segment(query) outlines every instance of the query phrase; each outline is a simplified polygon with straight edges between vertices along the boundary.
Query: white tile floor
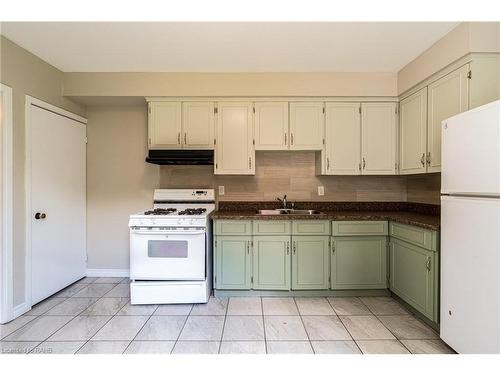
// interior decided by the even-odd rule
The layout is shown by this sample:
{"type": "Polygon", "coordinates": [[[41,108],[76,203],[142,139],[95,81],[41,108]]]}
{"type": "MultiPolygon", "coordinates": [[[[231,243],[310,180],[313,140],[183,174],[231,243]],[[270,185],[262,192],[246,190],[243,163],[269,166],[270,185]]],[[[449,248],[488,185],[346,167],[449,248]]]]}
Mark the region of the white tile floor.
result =
{"type": "Polygon", "coordinates": [[[85,278],[35,306],[31,311],[11,322],[0,326],[0,353],[155,353],[168,354],[203,353],[210,354],[253,353],[257,354],[292,353],[340,354],[359,353],[395,354],[452,353],[433,330],[413,316],[391,297],[276,298],[256,297],[223,299],[211,298],[208,304],[192,305],[150,305],[130,306],[128,280],[120,278],[85,278]]]}

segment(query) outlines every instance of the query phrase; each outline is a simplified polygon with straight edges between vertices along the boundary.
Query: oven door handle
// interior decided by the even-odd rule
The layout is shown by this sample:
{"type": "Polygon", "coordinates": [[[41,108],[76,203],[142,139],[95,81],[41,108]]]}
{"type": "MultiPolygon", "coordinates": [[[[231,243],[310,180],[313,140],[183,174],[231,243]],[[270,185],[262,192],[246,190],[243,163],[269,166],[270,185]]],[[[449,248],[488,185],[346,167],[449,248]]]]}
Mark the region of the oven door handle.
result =
{"type": "Polygon", "coordinates": [[[137,234],[156,235],[185,235],[202,234],[206,234],[206,230],[201,230],[173,231],[167,231],[145,230],[131,230],[132,235],[133,234],[137,234]]]}

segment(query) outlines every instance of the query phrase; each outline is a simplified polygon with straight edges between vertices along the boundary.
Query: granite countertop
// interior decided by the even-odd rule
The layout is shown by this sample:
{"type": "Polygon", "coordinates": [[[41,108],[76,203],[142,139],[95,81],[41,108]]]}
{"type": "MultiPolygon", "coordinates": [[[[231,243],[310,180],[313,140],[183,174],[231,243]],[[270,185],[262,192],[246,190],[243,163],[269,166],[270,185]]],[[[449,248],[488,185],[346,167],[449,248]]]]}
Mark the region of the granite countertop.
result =
{"type": "Polygon", "coordinates": [[[265,202],[261,205],[255,202],[245,204],[245,202],[219,202],[219,210],[213,211],[210,215],[210,219],[249,220],[368,220],[388,220],[404,224],[413,225],[423,228],[433,230],[439,230],[440,222],[439,206],[404,202],[329,202],[298,202],[297,207],[304,209],[315,209],[322,212],[321,214],[309,215],[297,215],[293,214],[277,215],[261,215],[257,214],[257,209],[273,209],[268,205],[274,202],[265,202]]]}

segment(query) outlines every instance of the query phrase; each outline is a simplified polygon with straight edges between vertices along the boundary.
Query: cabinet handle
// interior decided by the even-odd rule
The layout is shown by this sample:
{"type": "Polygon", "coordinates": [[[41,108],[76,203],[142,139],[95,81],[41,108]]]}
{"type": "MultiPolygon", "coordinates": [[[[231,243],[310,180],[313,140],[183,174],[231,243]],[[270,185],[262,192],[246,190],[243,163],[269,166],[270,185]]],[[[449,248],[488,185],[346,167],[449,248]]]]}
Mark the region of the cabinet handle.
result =
{"type": "Polygon", "coordinates": [[[284,133],[284,144],[287,145],[287,135],[288,134],[284,133]]]}
{"type": "Polygon", "coordinates": [[[330,166],[329,158],[327,156],[327,170],[329,170],[330,166]]]}
{"type": "Polygon", "coordinates": [[[432,270],[431,269],[431,258],[429,257],[427,257],[425,266],[428,271],[432,270]]]}
{"type": "Polygon", "coordinates": [[[366,166],[366,161],[364,156],[362,160],[363,164],[363,170],[364,170],[366,166]]]}
{"type": "Polygon", "coordinates": [[[420,161],[423,167],[425,167],[425,153],[423,153],[421,157],[421,160],[420,161]]]}
{"type": "Polygon", "coordinates": [[[294,141],[293,133],[290,134],[291,141],[291,145],[293,145],[294,141]]]}
{"type": "Polygon", "coordinates": [[[252,166],[252,159],[253,158],[249,157],[249,167],[251,170],[252,166]]]}
{"type": "Polygon", "coordinates": [[[331,242],[331,249],[333,255],[335,251],[335,247],[333,239],[331,242]]]}
{"type": "Polygon", "coordinates": [[[184,133],[184,144],[187,144],[187,133],[184,133]]]}
{"type": "Polygon", "coordinates": [[[296,243],[294,240],[293,245],[293,255],[297,254],[296,253],[296,243]]]}
{"type": "Polygon", "coordinates": [[[287,240],[286,249],[287,255],[289,255],[290,245],[290,244],[287,240]]]}
{"type": "Polygon", "coordinates": [[[181,135],[179,131],[177,139],[178,140],[178,144],[180,144],[180,139],[181,135]]]}
{"type": "Polygon", "coordinates": [[[431,164],[431,154],[429,151],[427,155],[427,159],[426,162],[427,160],[427,165],[430,166],[431,164]]]}

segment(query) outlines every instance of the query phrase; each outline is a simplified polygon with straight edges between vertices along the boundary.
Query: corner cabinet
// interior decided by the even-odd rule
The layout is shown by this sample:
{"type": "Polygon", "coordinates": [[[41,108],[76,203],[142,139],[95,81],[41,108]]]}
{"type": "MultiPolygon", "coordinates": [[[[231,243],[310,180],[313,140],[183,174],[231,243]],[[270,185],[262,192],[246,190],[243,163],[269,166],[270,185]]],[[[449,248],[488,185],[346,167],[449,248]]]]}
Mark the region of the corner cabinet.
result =
{"type": "Polygon", "coordinates": [[[181,102],[148,102],[148,137],[149,149],[179,149],[183,147],[181,143],[182,137],[181,108],[181,102]]]}
{"type": "Polygon", "coordinates": [[[290,150],[323,150],[324,128],[324,103],[316,102],[290,102],[290,150]]]}
{"type": "Polygon", "coordinates": [[[255,173],[255,152],[253,144],[253,105],[249,102],[219,102],[217,105],[217,120],[215,152],[215,174],[237,174],[242,175],[255,173]]]}

